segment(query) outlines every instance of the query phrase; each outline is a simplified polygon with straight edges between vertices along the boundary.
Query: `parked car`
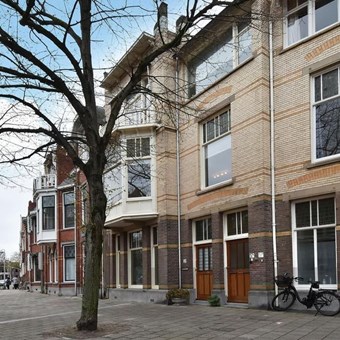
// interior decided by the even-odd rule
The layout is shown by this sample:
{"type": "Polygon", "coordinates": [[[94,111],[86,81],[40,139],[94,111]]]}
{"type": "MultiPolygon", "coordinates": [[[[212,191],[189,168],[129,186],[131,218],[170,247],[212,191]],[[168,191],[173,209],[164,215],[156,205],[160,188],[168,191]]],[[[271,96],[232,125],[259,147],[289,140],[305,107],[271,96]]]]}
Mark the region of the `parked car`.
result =
{"type": "Polygon", "coordinates": [[[10,277],[10,273],[6,272],[1,272],[0,275],[0,288],[3,288],[4,290],[5,286],[5,279],[8,277],[10,277]]]}

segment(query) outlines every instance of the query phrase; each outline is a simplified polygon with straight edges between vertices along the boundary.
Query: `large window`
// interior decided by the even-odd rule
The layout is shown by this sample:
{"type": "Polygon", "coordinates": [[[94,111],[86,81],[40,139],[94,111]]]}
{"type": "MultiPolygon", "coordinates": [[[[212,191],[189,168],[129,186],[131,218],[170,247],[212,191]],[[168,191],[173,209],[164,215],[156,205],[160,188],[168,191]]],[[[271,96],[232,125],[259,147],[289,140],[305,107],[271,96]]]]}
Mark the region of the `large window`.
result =
{"type": "Polygon", "coordinates": [[[286,44],[290,45],[319,31],[339,21],[338,0],[287,0],[286,11],[286,44]]]}
{"type": "Polygon", "coordinates": [[[142,250],[142,231],[137,231],[135,232],[131,232],[129,235],[129,239],[130,261],[130,283],[132,286],[135,285],[142,285],[143,283],[143,273],[142,250]]]}
{"type": "Polygon", "coordinates": [[[231,72],[235,67],[249,58],[252,54],[252,40],[249,28],[249,21],[248,21],[232,25],[224,34],[217,39],[212,39],[213,43],[206,48],[189,62],[188,72],[189,70],[189,97],[190,97],[198,93],[225,75],[231,72]]]}
{"type": "Polygon", "coordinates": [[[73,228],[75,223],[74,204],[74,192],[67,192],[69,193],[64,193],[63,197],[64,199],[64,227],[67,228],[73,228]]]}
{"type": "Polygon", "coordinates": [[[64,277],[65,281],[74,281],[75,279],[75,246],[73,245],[65,245],[64,248],[64,277]]]}
{"type": "Polygon", "coordinates": [[[141,197],[146,197],[151,196],[151,169],[150,146],[150,140],[149,136],[144,138],[137,138],[127,139],[127,149],[128,171],[128,198],[141,197]]]}
{"type": "Polygon", "coordinates": [[[337,67],[317,76],[313,77],[314,98],[313,107],[313,117],[315,129],[315,138],[314,159],[329,158],[340,153],[340,100],[339,67],[337,67]]]}
{"type": "Polygon", "coordinates": [[[230,129],[230,110],[227,111],[209,120],[203,124],[203,141],[204,175],[205,175],[204,186],[207,187],[227,181],[232,178],[231,138],[230,129]]]}
{"type": "Polygon", "coordinates": [[[294,253],[294,266],[296,269],[296,274],[304,279],[303,283],[307,283],[311,280],[318,280],[322,284],[336,284],[336,259],[335,236],[335,203],[333,197],[325,198],[300,202],[293,204],[293,227],[294,253]]]}
{"type": "Polygon", "coordinates": [[[55,229],[55,196],[43,196],[42,199],[42,229],[44,230],[48,230],[55,229]]]}

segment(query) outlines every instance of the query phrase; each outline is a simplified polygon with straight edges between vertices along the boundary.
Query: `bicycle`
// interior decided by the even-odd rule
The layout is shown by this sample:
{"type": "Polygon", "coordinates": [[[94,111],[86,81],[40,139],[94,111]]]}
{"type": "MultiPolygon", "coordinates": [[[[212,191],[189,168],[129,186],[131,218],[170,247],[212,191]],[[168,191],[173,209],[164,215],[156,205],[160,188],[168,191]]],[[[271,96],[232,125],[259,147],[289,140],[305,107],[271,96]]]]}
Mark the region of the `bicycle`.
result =
{"type": "Polygon", "coordinates": [[[287,274],[276,277],[274,280],[278,287],[284,289],[276,295],[274,297],[271,304],[273,310],[278,311],[285,311],[291,307],[294,303],[297,300],[309,309],[314,305],[317,311],[316,315],[319,313],[326,316],[333,316],[340,312],[340,303],[339,296],[334,292],[330,290],[319,290],[319,281],[308,281],[311,285],[307,296],[303,298],[300,297],[298,292],[292,282],[302,280],[304,279],[300,277],[289,277],[287,274]]]}

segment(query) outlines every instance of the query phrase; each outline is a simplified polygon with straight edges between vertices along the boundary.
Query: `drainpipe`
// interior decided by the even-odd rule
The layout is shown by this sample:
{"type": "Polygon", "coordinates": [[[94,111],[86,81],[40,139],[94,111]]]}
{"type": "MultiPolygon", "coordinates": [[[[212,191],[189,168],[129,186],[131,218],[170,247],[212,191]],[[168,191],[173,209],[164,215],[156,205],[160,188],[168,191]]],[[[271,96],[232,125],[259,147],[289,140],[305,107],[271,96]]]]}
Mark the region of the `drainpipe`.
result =
{"type": "Polygon", "coordinates": [[[181,215],[180,192],[180,161],[179,144],[180,144],[179,140],[180,136],[179,127],[179,121],[178,98],[178,92],[179,70],[178,56],[179,55],[175,54],[176,63],[175,98],[175,103],[176,125],[176,166],[177,188],[177,212],[178,234],[178,284],[179,288],[182,288],[182,278],[181,269],[182,271],[181,262],[181,215]]]}
{"type": "Polygon", "coordinates": [[[74,239],[75,245],[74,243],[75,255],[75,282],[74,284],[75,296],[77,296],[77,262],[78,264],[77,257],[77,211],[78,213],[77,204],[77,197],[78,177],[78,169],[76,168],[74,192],[74,239]]]}
{"type": "MultiPolygon", "coordinates": [[[[274,273],[274,277],[276,277],[278,273],[277,245],[276,238],[276,213],[275,190],[275,140],[274,107],[274,85],[273,62],[273,22],[271,18],[269,21],[269,59],[270,93],[270,158],[271,180],[271,198],[272,220],[272,226],[273,248],[273,255],[274,273]]],[[[276,284],[274,286],[275,292],[275,296],[278,292],[278,288],[276,284]]]]}

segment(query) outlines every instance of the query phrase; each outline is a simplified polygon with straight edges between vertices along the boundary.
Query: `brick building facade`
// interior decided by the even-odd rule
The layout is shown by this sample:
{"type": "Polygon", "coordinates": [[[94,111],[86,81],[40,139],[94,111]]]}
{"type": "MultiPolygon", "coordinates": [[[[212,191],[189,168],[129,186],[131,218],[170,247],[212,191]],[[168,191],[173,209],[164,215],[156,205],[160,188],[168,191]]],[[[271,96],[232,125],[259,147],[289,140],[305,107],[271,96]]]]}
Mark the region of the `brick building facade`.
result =
{"type": "Polygon", "coordinates": [[[31,290],[48,294],[69,295],[76,295],[81,293],[83,284],[83,260],[84,256],[83,247],[84,238],[81,229],[83,218],[82,213],[83,196],[82,192],[85,184],[83,175],[75,171],[71,161],[63,149],[58,148],[47,154],[44,166],[44,174],[34,180],[33,199],[28,205],[28,215],[25,217],[21,234],[21,276],[23,284],[31,290]]]}
{"type": "MultiPolygon", "coordinates": [[[[175,51],[167,52],[147,67],[138,91],[128,98],[117,121],[113,136],[117,144],[112,152],[104,178],[108,201],[103,248],[102,291],[106,297],[125,300],[164,301],[167,289],[179,286],[190,289],[192,300],[204,300],[216,293],[224,303],[243,303],[257,307],[267,307],[274,291],[273,275],[287,272],[306,279],[297,284],[297,289],[306,290],[309,280],[319,280],[322,287],[337,290],[339,286],[339,208],[340,204],[339,165],[340,41],[340,0],[320,1],[285,1],[269,4],[263,0],[234,2],[175,51]],[[149,93],[161,95],[163,101],[149,93]]],[[[106,109],[108,114],[111,101],[129,80],[130,72],[141,56],[173,36],[167,25],[167,5],[163,2],[160,7],[161,32],[156,28],[153,34],[143,33],[113,69],[104,78],[102,84],[107,98],[106,109]]],[[[58,254],[58,283],[48,285],[58,287],[65,284],[65,248],[71,241],[77,244],[76,259],[81,263],[81,222],[76,223],[77,238],[60,224],[65,206],[61,197],[72,185],[62,180],[53,189],[58,201],[59,230],[54,240],[42,239],[34,245],[34,254],[46,249],[45,254],[58,254]]],[[[81,191],[76,188],[75,203],[81,205],[81,191]]],[[[80,264],[76,276],[77,288],[81,270],[80,264]]],[[[77,221],[83,213],[79,205],[77,221]]]]}
{"type": "MultiPolygon", "coordinates": [[[[231,6],[175,51],[151,64],[146,72],[145,86],[153,92],[174,93],[178,104],[176,109],[148,98],[143,103],[136,100],[134,107],[139,114],[154,114],[154,121],[135,120],[117,127],[125,143],[130,139],[150,137],[151,148],[150,157],[155,170],[151,178],[151,191],[139,197],[122,196],[112,203],[106,224],[104,267],[106,287],[117,298],[126,298],[131,294],[145,300],[162,299],[165,289],[180,286],[192,289],[192,299],[205,299],[212,294],[218,294],[224,302],[242,302],[252,306],[267,306],[274,289],[273,274],[286,272],[305,277],[297,289],[305,290],[309,279],[319,280],[324,288],[338,289],[337,245],[339,237],[336,217],[339,201],[337,128],[339,95],[339,3],[335,0],[324,4],[307,1],[302,4],[289,1],[275,4],[271,7],[263,1],[244,2],[231,6]],[[173,113],[172,124],[166,119],[173,113]],[[152,237],[157,232],[157,241],[152,237]]],[[[159,31],[151,35],[142,35],[102,83],[110,102],[127,78],[123,71],[128,65],[133,67],[133,60],[159,43],[159,31]]],[[[129,192],[129,168],[124,165],[117,173],[122,174],[121,187],[129,192]]],[[[161,8],[164,39],[172,35],[167,30],[166,5],[161,8]]]]}

